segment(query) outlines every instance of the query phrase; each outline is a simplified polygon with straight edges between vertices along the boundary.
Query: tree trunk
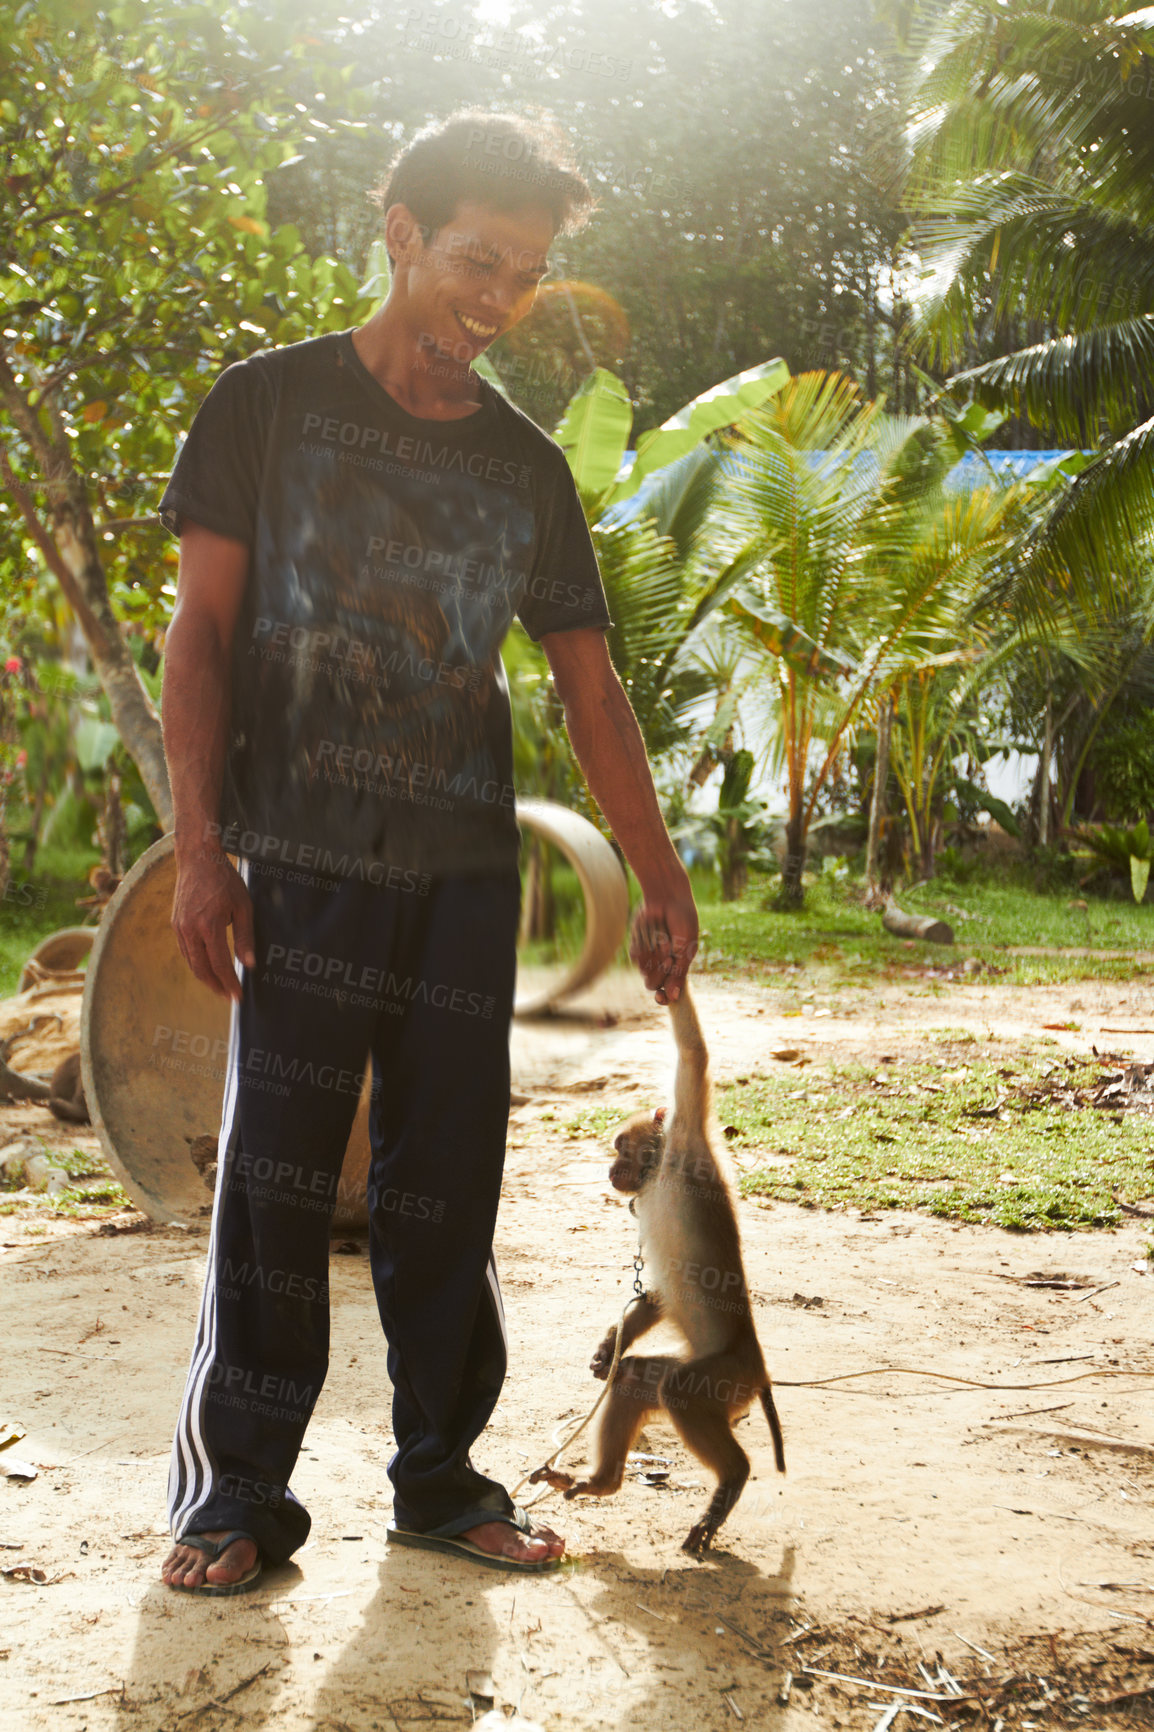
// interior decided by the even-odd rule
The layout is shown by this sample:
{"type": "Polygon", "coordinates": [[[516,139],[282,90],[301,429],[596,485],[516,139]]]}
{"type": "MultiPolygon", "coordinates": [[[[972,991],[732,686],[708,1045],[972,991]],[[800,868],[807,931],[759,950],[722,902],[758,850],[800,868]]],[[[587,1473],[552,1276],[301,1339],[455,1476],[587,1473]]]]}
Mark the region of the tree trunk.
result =
{"type": "Polygon", "coordinates": [[[33,807],[29,833],[26,839],[23,856],[23,872],[30,876],[34,873],[48,790],[48,772],[46,764],[41,774],[33,807]]]}
{"type": "Polygon", "coordinates": [[[866,317],[866,394],[871,401],[877,397],[876,336],[876,291],[873,277],[871,261],[867,259],[865,267],[866,273],[865,307],[866,317]]]}
{"type": "Polygon", "coordinates": [[[932,758],[927,756],[924,763],[918,802],[918,834],[916,840],[917,854],[920,876],[924,879],[931,879],[935,874],[935,851],[937,824],[933,810],[934,767],[932,758]]]}
{"type": "Polygon", "coordinates": [[[719,852],[719,861],[722,885],[722,901],[727,902],[739,901],[748,884],[748,869],[745,856],[745,848],[739,819],[731,818],[725,823],[725,833],[719,852]]]}
{"type": "Polygon", "coordinates": [[[118,771],[109,766],[105,778],[105,796],[103,812],[97,826],[104,865],[110,877],[118,879],[125,875],[127,855],[127,834],[121,795],[121,779],[118,771]]]}
{"type": "Polygon", "coordinates": [[[7,452],[0,446],[0,466],[29,532],[64,593],[80,625],[111,708],[112,720],[127,750],[135,762],[163,829],[173,828],[173,810],[160,720],[146,691],[111,606],[84,479],[74,465],[63,420],[53,397],[34,408],[4,358],[0,355],[0,397],[30,449],[48,487],[51,530],[41,520],[28,489],[15,475],[7,452]]]}
{"type": "Polygon", "coordinates": [[[1050,838],[1050,807],[1051,803],[1050,780],[1050,767],[1053,751],[1053,719],[1052,704],[1048,696],[1044,714],[1044,738],[1038,778],[1038,789],[1039,809],[1037,834],[1039,847],[1048,847],[1050,838]]]}
{"type": "Polygon", "coordinates": [[[870,899],[890,886],[882,881],[880,869],[880,849],[882,820],[885,812],[889,765],[892,718],[892,697],[887,691],[878,701],[877,712],[875,773],[871,799],[866,864],[867,887],[870,899]]]}
{"type": "Polygon", "coordinates": [[[6,894],[10,877],[11,855],[7,824],[7,807],[10,769],[7,761],[16,736],[15,717],[15,704],[10,689],[12,682],[9,675],[0,671],[0,899],[6,894]]]}
{"type": "Polygon", "coordinates": [[[523,894],[520,935],[522,943],[540,940],[551,940],[555,934],[555,907],[550,862],[550,849],[540,838],[532,836],[529,843],[529,855],[523,894]]]}
{"type": "Polygon", "coordinates": [[[776,906],[784,910],[793,910],[802,906],[804,896],[802,878],[805,856],[805,837],[802,813],[790,815],[785,832],[785,852],[782,868],[782,882],[776,906]]]}
{"type": "Polygon", "coordinates": [[[919,868],[921,877],[927,880],[935,877],[936,863],[936,826],[932,815],[927,812],[924,816],[921,844],[919,868]]]}
{"type": "Polygon", "coordinates": [[[161,724],[112,609],[86,497],[79,477],[73,476],[68,499],[57,508],[54,524],[55,542],[82,604],[77,611],[101,683],[109,701],[113,722],[130,756],[134,759],[163,830],[171,831],[174,820],[161,724]]]}

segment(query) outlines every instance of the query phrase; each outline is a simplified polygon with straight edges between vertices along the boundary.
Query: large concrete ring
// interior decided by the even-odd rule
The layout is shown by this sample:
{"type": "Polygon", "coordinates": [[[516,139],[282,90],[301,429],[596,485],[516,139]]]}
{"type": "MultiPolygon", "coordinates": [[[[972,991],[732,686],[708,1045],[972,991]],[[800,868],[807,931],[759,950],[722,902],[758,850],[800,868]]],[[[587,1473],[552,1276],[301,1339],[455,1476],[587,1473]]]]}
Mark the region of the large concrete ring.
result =
{"type": "Polygon", "coordinates": [[[567,808],[546,800],[526,800],[517,802],[518,823],[558,849],[576,872],[584,896],[585,934],[581,953],[560,980],[552,981],[536,992],[518,992],[514,1014],[521,1017],[539,1014],[593,982],[609,966],[618,952],[628,924],[629,896],[625,873],[611,846],[587,820],[567,808]]]}
{"type": "Polygon", "coordinates": [[[38,984],[46,976],[40,971],[68,972],[77,968],[90,954],[98,929],[94,926],[63,928],[49,935],[40,942],[24,963],[17,987],[18,994],[38,984]]]}
{"type": "MultiPolygon", "coordinates": [[[[200,984],[185,965],[170,924],[176,873],[172,836],[166,836],[146,851],[126,875],[103,914],[88,964],[81,1019],[81,1073],[89,1111],[111,1168],[137,1206],[157,1222],[193,1224],[206,1212],[210,1196],[191,1158],[189,1145],[207,1135],[219,1137],[225,1088],[229,1073],[230,1015],[228,1003],[200,984]]],[[[628,891],[624,873],[611,847],[584,818],[546,801],[527,801],[518,805],[518,821],[559,848],[575,868],[585,897],[586,933],[580,958],[557,983],[516,1004],[516,1015],[536,1012],[590,983],[613,960],[628,922],[628,891]]],[[[344,1159],[333,1222],[336,1233],[367,1225],[368,1085],[366,1081],[344,1159]]]]}

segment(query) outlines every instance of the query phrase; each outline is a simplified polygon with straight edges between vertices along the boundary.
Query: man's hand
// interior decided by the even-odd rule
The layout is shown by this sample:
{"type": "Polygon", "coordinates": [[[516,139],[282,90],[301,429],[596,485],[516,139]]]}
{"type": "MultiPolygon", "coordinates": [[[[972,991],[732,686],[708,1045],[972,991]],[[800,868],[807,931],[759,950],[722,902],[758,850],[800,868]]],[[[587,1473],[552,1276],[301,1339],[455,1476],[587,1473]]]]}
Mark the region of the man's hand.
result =
{"type": "Polygon", "coordinates": [[[197,979],[218,995],[239,1000],[242,990],[227,946],[226,929],[232,924],[235,952],[247,969],[255,966],[252,902],[243,880],[224,854],[193,856],[179,863],[171,924],[185,961],[197,979]]]}
{"type": "Polygon", "coordinates": [[[665,1004],[678,998],[697,948],[698,934],[698,916],[687,878],[683,887],[658,895],[646,895],[636,911],[633,922],[630,949],[631,960],[639,967],[647,989],[655,992],[657,1003],[665,1004]]]}

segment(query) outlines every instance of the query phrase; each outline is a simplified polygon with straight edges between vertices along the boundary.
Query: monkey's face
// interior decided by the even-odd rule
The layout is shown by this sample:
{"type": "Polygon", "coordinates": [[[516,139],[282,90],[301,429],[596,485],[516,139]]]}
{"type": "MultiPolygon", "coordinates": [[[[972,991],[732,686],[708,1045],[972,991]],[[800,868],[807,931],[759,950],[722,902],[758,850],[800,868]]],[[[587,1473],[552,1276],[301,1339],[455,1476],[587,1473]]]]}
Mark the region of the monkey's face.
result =
{"type": "Polygon", "coordinates": [[[614,1140],[616,1156],[609,1173],[610,1182],[621,1192],[632,1194],[639,1192],[660,1164],[664,1150],[663,1109],[658,1109],[653,1115],[639,1114],[630,1118],[614,1140]]]}

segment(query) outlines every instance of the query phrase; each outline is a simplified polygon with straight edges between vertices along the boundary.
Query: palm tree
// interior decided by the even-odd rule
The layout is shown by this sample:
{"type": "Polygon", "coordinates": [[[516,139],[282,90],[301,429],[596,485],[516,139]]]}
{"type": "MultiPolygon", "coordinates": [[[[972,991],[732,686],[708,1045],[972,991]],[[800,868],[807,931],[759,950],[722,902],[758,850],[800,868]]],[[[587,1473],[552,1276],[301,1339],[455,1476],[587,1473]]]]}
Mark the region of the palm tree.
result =
{"type": "Polygon", "coordinates": [[[914,333],[930,360],[948,368],[992,322],[1031,321],[1046,337],[949,378],[948,391],[1026,416],[1061,440],[1097,453],[1066,466],[1072,475],[1021,547],[1011,587],[1033,612],[1044,615],[1056,590],[1074,584],[1098,610],[1123,596],[1142,567],[1148,578],[1154,527],[1154,292],[1154,12],[1096,0],[1048,0],[1045,8],[991,0],[881,0],[909,54],[906,203],[915,217],[912,243],[926,265],[914,333]]]}
{"type": "Polygon", "coordinates": [[[787,800],[781,906],[800,905],[806,838],[823,792],[872,695],[892,689],[905,672],[941,652],[943,614],[954,627],[959,593],[968,595],[998,562],[1026,504],[1023,489],[980,489],[968,495],[946,494],[943,483],[954,454],[946,424],[884,415],[880,402],[863,403],[856,387],[841,375],[818,372],[798,376],[764,409],[748,417],[703,553],[704,580],[695,615],[717,611],[748,652],[740,696],[749,728],[766,742],[770,767],[785,773],[787,800]]]}

